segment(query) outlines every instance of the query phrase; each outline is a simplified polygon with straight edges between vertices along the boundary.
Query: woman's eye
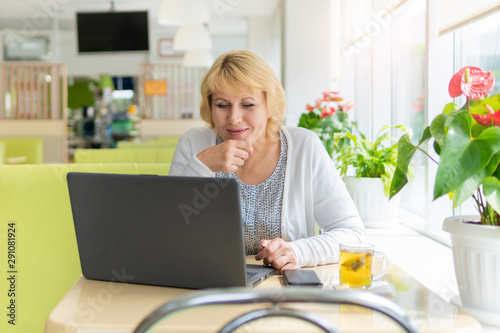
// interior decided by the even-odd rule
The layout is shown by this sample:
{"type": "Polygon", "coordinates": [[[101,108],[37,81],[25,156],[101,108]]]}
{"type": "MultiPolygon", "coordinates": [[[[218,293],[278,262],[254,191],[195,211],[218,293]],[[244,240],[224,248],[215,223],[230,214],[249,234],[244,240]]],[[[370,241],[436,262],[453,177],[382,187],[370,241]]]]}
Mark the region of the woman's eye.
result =
{"type": "Polygon", "coordinates": [[[218,108],[225,108],[229,106],[228,104],[226,104],[220,103],[216,105],[218,108]]]}
{"type": "Polygon", "coordinates": [[[254,104],[245,104],[244,107],[246,108],[250,108],[256,105],[254,104]]]}

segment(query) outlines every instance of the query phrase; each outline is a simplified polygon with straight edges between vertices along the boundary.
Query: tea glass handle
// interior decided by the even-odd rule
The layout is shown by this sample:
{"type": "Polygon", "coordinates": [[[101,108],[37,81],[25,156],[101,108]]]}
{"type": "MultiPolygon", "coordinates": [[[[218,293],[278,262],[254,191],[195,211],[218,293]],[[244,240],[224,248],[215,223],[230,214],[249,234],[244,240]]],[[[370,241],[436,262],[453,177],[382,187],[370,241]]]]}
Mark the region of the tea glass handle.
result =
{"type": "Polygon", "coordinates": [[[383,261],[382,267],[381,271],[377,274],[372,276],[372,281],[376,280],[380,278],[386,273],[387,267],[387,258],[385,254],[381,252],[377,251],[374,251],[374,255],[372,256],[376,257],[377,256],[382,257],[383,261]]]}

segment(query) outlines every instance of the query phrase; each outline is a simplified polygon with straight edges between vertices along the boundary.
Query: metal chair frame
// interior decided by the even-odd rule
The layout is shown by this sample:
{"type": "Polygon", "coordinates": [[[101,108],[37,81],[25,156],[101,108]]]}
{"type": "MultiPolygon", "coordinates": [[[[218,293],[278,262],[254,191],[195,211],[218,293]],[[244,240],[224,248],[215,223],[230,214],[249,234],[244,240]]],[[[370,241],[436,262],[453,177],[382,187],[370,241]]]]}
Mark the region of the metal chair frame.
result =
{"type": "Polygon", "coordinates": [[[245,324],[266,317],[290,317],[306,321],[320,328],[325,332],[334,333],[340,332],[333,324],[318,314],[300,310],[281,307],[281,303],[308,303],[331,304],[344,304],[355,305],[371,309],[388,316],[407,332],[414,333],[418,332],[402,309],[394,302],[382,296],[364,291],[351,290],[337,291],[326,291],[315,288],[287,288],[271,290],[253,290],[241,288],[230,288],[226,289],[215,289],[188,293],[170,302],[163,304],[141,321],[132,333],[145,333],[150,329],[159,324],[161,320],[180,311],[200,306],[259,303],[272,303],[272,307],[252,311],[233,319],[222,327],[218,332],[225,333],[232,332],[245,324]]]}

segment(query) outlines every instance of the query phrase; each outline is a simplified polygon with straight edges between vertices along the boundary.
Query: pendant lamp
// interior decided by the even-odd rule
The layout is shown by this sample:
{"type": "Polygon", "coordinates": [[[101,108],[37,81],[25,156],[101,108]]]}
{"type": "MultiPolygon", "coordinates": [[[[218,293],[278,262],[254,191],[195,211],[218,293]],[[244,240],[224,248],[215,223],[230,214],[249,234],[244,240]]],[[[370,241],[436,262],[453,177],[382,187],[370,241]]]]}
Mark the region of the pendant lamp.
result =
{"type": "Polygon", "coordinates": [[[210,67],[213,63],[213,58],[210,49],[192,49],[187,51],[184,55],[182,66],[186,67],[210,67]]]}
{"type": "Polygon", "coordinates": [[[178,26],[190,23],[207,23],[209,19],[209,15],[208,6],[205,0],[162,0],[160,7],[158,19],[158,23],[164,25],[178,26]]]}
{"type": "Polygon", "coordinates": [[[203,23],[194,23],[190,24],[182,25],[178,30],[175,36],[173,43],[173,49],[176,50],[205,49],[212,49],[212,41],[208,30],[203,23]]]}

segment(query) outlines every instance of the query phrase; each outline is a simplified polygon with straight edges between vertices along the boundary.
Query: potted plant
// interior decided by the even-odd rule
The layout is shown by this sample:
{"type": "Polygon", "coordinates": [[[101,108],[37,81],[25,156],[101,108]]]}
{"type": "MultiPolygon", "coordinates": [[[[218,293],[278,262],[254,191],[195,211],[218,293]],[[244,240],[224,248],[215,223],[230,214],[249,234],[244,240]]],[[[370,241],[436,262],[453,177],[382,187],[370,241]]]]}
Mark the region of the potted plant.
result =
{"type": "Polygon", "coordinates": [[[354,126],[354,122],[350,120],[347,112],[356,106],[350,102],[342,103],[343,99],[339,92],[331,91],[324,91],[322,97],[318,98],[314,106],[307,104],[306,107],[307,112],[303,113],[300,118],[298,126],[309,129],[316,133],[324,145],[330,156],[333,156],[335,152],[348,142],[342,139],[337,145],[334,141],[334,134],[347,131],[352,131],[354,126]]]}
{"type": "Polygon", "coordinates": [[[373,142],[367,140],[364,134],[355,126],[357,136],[350,132],[339,133],[335,134],[335,142],[348,141],[339,150],[336,158],[338,167],[349,192],[356,205],[365,226],[372,228],[380,228],[391,227],[399,222],[397,215],[399,206],[399,196],[389,201],[389,190],[392,177],[396,168],[398,154],[397,145],[397,138],[391,135],[390,131],[395,128],[411,134],[411,129],[403,125],[391,126],[385,125],[377,134],[373,142]],[[354,176],[349,175],[354,172],[354,176]]]}
{"type": "Polygon", "coordinates": [[[500,312],[500,230],[500,94],[486,97],[494,88],[495,76],[476,67],[469,66],[462,69],[453,76],[449,85],[450,97],[466,96],[466,103],[461,107],[453,103],[447,104],[442,113],[433,119],[431,125],[427,127],[416,145],[412,144],[409,135],[402,136],[398,143],[399,156],[397,168],[390,187],[390,197],[396,195],[407,182],[407,168],[416,151],[421,151],[438,164],[434,190],[434,199],[447,194],[452,198],[454,209],[469,198],[473,197],[478,212],[477,216],[450,217],[444,220],[443,229],[451,234],[455,270],[462,306],[481,321],[491,324],[499,324],[498,316],[500,312]],[[432,139],[434,150],[439,157],[439,163],[422,148],[432,139]]]}

